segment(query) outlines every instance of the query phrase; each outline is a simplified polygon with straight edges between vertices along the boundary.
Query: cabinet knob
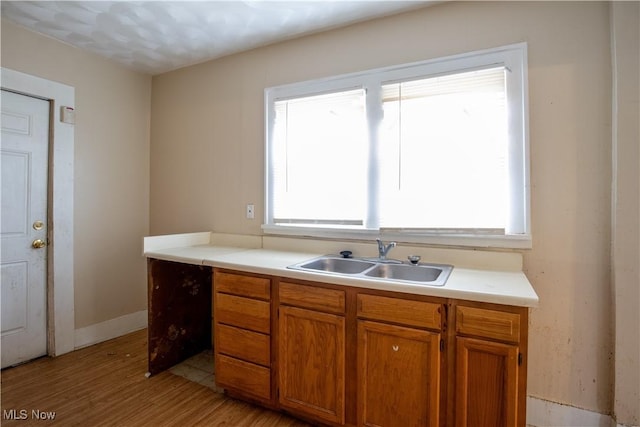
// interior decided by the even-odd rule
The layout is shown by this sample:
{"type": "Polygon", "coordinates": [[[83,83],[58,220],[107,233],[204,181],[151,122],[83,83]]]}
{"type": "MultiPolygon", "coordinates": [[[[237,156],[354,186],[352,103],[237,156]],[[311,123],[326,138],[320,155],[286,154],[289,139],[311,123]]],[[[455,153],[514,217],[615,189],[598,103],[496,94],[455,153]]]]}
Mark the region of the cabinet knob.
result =
{"type": "Polygon", "coordinates": [[[392,347],[393,351],[397,352],[399,350],[399,346],[397,345],[393,345],[392,347]]]}

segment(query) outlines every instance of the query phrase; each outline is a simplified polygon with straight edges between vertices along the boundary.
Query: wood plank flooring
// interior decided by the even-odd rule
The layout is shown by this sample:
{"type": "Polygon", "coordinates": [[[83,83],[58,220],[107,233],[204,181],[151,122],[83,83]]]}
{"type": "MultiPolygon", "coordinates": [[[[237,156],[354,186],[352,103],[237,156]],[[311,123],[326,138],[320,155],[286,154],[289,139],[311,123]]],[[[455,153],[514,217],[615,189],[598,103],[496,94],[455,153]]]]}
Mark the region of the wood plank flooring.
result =
{"type": "Polygon", "coordinates": [[[235,400],[201,385],[165,371],[150,378],[144,377],[147,370],[147,340],[146,329],[125,336],[66,354],[56,358],[42,358],[20,366],[3,370],[1,374],[1,390],[2,426],[56,425],[65,426],[217,426],[241,427],[248,426],[271,427],[303,427],[307,424],[284,415],[235,400]],[[55,413],[54,420],[38,419],[36,410],[42,414],[55,413]]]}

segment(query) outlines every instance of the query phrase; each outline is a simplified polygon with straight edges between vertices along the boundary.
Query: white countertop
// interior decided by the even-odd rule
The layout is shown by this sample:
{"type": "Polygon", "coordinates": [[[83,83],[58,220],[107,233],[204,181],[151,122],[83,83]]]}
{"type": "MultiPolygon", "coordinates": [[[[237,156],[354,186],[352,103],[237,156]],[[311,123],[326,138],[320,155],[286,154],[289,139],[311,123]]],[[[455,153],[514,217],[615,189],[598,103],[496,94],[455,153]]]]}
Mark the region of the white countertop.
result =
{"type": "Polygon", "coordinates": [[[441,287],[407,284],[380,279],[347,276],[318,272],[310,272],[288,269],[287,266],[326,254],[316,253],[290,252],[276,250],[258,249],[202,244],[169,248],[163,247],[155,247],[145,244],[145,257],[222,268],[247,272],[357,287],[406,293],[527,307],[535,307],[538,303],[538,297],[524,273],[520,271],[502,271],[462,268],[455,266],[445,285],[441,287]]]}

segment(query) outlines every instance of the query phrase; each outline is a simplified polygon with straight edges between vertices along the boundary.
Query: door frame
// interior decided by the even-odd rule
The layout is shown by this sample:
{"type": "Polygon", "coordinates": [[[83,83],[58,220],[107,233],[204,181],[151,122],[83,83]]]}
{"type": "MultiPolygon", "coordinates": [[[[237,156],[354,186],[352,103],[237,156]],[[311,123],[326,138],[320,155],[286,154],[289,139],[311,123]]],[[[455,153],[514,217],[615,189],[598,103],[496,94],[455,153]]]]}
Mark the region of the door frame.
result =
{"type": "Polygon", "coordinates": [[[74,316],[74,277],[73,212],[74,202],[73,195],[74,185],[73,181],[74,171],[74,125],[60,122],[61,106],[75,108],[75,88],[56,82],[2,67],[0,68],[2,89],[50,101],[49,171],[48,198],[48,238],[51,243],[48,247],[47,262],[47,353],[51,356],[57,356],[74,350],[75,321],[74,316]]]}

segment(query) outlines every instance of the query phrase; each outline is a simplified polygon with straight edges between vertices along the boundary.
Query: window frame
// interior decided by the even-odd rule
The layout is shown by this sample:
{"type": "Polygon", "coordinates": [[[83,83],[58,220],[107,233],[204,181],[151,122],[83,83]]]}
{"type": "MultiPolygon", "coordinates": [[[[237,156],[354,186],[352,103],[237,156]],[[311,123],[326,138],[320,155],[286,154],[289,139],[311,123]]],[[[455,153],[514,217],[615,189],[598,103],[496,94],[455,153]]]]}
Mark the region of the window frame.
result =
{"type": "MultiPolygon", "coordinates": [[[[369,240],[380,237],[406,243],[411,243],[455,246],[517,248],[531,248],[528,107],[527,43],[518,43],[510,45],[439,58],[283,85],[265,89],[265,215],[262,229],[265,234],[350,240],[369,240]],[[366,110],[369,124],[376,121],[382,113],[381,91],[382,85],[387,83],[491,67],[503,66],[508,70],[506,82],[507,91],[510,194],[511,203],[505,233],[465,229],[444,230],[426,229],[398,229],[372,228],[377,222],[375,208],[375,194],[369,198],[367,210],[373,217],[364,218],[364,228],[335,228],[274,224],[272,197],[274,193],[271,144],[273,124],[275,119],[274,102],[281,100],[346,90],[363,88],[367,91],[366,110]]],[[[369,183],[370,197],[377,186],[374,178],[369,183]]]]}

